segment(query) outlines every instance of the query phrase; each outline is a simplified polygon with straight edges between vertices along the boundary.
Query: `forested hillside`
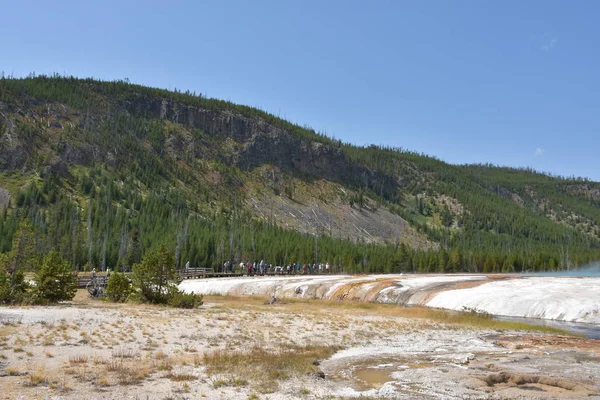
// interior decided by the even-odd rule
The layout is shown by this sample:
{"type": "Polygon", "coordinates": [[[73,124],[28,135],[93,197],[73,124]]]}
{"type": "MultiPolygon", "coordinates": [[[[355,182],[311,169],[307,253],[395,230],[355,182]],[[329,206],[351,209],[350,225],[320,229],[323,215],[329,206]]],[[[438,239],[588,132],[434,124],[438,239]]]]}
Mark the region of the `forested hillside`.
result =
{"type": "Polygon", "coordinates": [[[456,166],[410,151],[375,146],[361,147],[341,142],[259,110],[193,94],[148,88],[122,81],[106,82],[89,79],[41,76],[24,79],[0,78],[0,264],[32,266],[51,249],[56,249],[77,269],[101,268],[130,269],[147,252],[164,243],[173,250],[178,268],[190,261],[191,266],[216,267],[226,261],[265,261],[275,264],[329,262],[342,272],[447,272],[470,271],[499,272],[566,269],[600,259],[600,184],[583,179],[553,177],[530,170],[480,165],[456,166]]]}

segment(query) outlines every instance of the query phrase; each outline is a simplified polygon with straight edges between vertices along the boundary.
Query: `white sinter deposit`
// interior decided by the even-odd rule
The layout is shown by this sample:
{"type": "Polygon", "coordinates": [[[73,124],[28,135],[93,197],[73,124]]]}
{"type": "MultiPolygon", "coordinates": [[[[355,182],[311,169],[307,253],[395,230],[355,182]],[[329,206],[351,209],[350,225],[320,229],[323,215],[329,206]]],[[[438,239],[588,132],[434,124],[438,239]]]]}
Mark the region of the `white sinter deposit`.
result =
{"type": "Polygon", "coordinates": [[[541,277],[494,281],[472,288],[445,291],[438,294],[425,306],[458,310],[466,308],[482,311],[495,315],[548,319],[596,324],[600,324],[600,278],[541,277]]]}
{"type": "Polygon", "coordinates": [[[269,297],[274,295],[281,298],[308,298],[330,300],[352,300],[407,305],[417,305],[455,310],[471,309],[497,315],[531,318],[537,318],[600,324],[600,278],[546,277],[491,279],[483,275],[376,275],[358,276],[338,275],[292,276],[219,278],[183,281],[179,286],[183,291],[209,295],[257,295],[269,297]]]}

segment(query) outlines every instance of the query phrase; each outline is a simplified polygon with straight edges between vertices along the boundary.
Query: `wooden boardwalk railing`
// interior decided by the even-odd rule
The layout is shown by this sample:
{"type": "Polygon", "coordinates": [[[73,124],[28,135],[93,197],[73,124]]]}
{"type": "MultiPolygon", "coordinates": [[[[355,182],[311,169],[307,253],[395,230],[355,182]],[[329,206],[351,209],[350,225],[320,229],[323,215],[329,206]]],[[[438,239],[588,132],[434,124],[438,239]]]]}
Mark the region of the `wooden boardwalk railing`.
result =
{"type": "MultiPolygon", "coordinates": [[[[178,280],[193,279],[213,278],[224,277],[241,277],[249,274],[242,272],[215,272],[210,268],[191,268],[187,269],[181,269],[177,270],[178,280]]],[[[85,288],[92,279],[90,275],[77,275],[78,283],[78,288],[85,288]]],[[[97,285],[106,286],[108,279],[106,275],[97,275],[95,279],[97,280],[97,285]]],[[[256,276],[273,276],[277,275],[286,276],[292,276],[297,274],[286,275],[269,271],[261,274],[257,273],[251,275],[256,276]]],[[[124,273],[129,277],[131,273],[124,273]]]]}
{"type": "MultiPolygon", "coordinates": [[[[86,288],[86,287],[92,280],[91,276],[79,276],[77,277],[78,281],[78,288],[86,288]]],[[[97,280],[97,284],[100,285],[106,286],[108,279],[106,276],[97,276],[95,279],[97,280]]]]}

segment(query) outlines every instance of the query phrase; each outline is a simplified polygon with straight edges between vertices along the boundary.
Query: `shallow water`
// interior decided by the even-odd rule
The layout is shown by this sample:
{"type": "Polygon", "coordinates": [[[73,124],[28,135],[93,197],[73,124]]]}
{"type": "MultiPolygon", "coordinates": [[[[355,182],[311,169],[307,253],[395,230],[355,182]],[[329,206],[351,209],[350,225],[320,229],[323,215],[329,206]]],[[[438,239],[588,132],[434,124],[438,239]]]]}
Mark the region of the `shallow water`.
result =
{"type": "Polygon", "coordinates": [[[363,359],[352,352],[346,357],[330,360],[328,375],[331,380],[341,384],[340,394],[350,397],[370,396],[386,398],[410,398],[437,399],[460,398],[486,399],[491,398],[520,398],[543,399],[552,398],[570,400],[587,398],[595,399],[600,387],[588,379],[597,373],[597,364],[594,357],[590,357],[586,351],[575,350],[547,352],[521,350],[509,351],[503,346],[492,347],[485,351],[471,351],[476,349],[471,340],[463,340],[459,338],[445,337],[445,341],[452,341],[452,346],[437,347],[424,345],[420,353],[412,353],[410,346],[392,346],[388,350],[397,354],[374,354],[370,351],[363,351],[363,359]]]}
{"type": "Polygon", "coordinates": [[[359,383],[359,388],[362,389],[372,389],[370,388],[378,389],[382,387],[385,383],[395,380],[390,375],[397,370],[393,367],[385,367],[377,368],[370,366],[366,367],[359,368],[353,371],[353,376],[359,383]]]}
{"type": "Polygon", "coordinates": [[[494,318],[500,321],[506,321],[524,323],[532,325],[536,325],[547,326],[560,329],[579,335],[586,337],[586,338],[600,340],[600,325],[551,320],[504,316],[494,316],[494,318]]]}

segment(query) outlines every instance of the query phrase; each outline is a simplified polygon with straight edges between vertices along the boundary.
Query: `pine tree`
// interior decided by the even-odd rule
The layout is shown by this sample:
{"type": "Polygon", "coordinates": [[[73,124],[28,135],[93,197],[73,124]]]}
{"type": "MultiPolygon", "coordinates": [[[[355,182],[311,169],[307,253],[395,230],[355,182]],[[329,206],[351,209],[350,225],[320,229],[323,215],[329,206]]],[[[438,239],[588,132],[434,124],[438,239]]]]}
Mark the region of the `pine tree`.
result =
{"type": "Polygon", "coordinates": [[[51,250],[44,258],[40,268],[36,271],[35,278],[36,285],[34,291],[34,301],[37,303],[53,303],[61,301],[71,300],[75,295],[77,288],[77,279],[72,270],[68,262],[63,259],[57,251],[51,250]]]}
{"type": "Polygon", "coordinates": [[[161,246],[158,250],[148,253],[144,258],[140,264],[136,264],[133,268],[132,281],[135,289],[139,289],[144,301],[157,304],[166,304],[172,291],[172,285],[175,281],[177,277],[173,254],[168,250],[166,246],[161,246]]]}

